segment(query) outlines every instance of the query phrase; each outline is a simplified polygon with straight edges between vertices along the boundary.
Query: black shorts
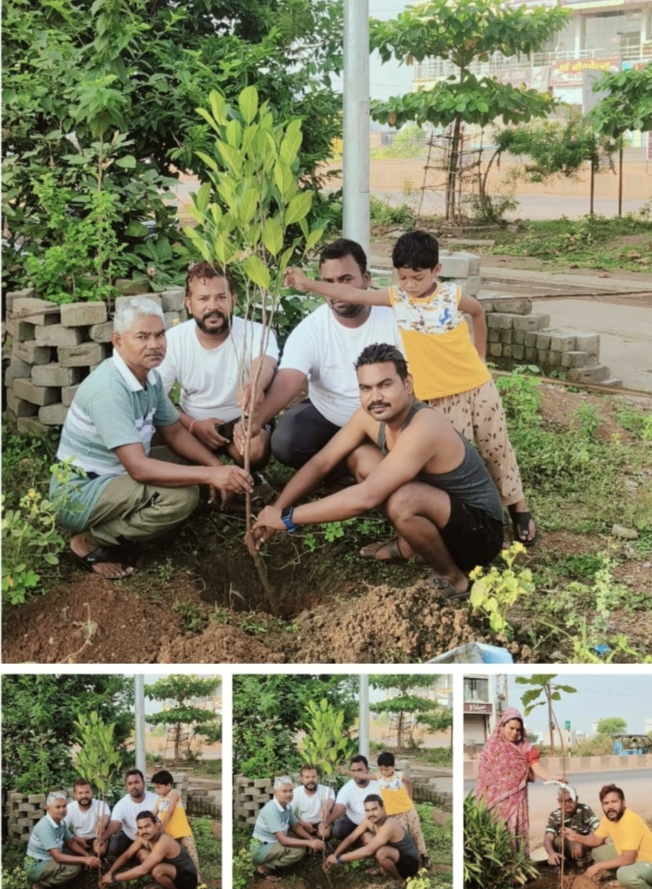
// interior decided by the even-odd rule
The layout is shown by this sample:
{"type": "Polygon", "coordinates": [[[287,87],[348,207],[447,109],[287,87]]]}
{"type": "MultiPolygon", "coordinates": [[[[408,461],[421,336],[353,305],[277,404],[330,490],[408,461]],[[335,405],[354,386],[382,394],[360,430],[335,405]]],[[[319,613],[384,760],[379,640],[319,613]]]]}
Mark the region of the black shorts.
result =
{"type": "MultiPolygon", "coordinates": [[[[241,421],[243,417],[238,417],[220,425],[216,425],[215,429],[218,434],[227,439],[230,444],[233,441],[235,425],[241,421]]],[[[274,428],[274,421],[270,421],[262,426],[261,429],[271,435],[274,428]]]]}
{"type": "Polygon", "coordinates": [[[421,866],[419,860],[405,855],[400,855],[398,860],[396,863],[396,868],[401,878],[406,879],[417,874],[421,866]]]}
{"type": "Polygon", "coordinates": [[[197,874],[186,870],[183,870],[178,867],[176,869],[176,875],[173,881],[176,889],[196,889],[198,882],[198,878],[197,874]]]}
{"type": "Polygon", "coordinates": [[[503,543],[503,521],[496,519],[480,508],[472,506],[449,494],[451,512],[448,523],[440,532],[454,562],[463,572],[467,573],[477,566],[486,566],[499,554],[503,543]]]}

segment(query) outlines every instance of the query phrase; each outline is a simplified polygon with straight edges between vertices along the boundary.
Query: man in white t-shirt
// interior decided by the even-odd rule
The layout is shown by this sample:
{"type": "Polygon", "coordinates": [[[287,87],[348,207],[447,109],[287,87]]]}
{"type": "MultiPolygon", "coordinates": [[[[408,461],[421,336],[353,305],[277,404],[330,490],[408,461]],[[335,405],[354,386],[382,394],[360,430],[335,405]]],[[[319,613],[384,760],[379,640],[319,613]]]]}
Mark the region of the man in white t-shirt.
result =
{"type": "MultiPolygon", "coordinates": [[[[327,299],[325,303],[301,321],[289,336],[284,348],[280,368],[254,417],[261,428],[283,410],[299,392],[308,379],[308,399],[287,411],[278,419],[271,443],[273,456],[282,464],[298,469],[327,444],[359,407],[359,391],[354,362],[362,350],[370,344],[385,342],[401,348],[400,337],[391,308],[363,306],[327,299]]],[[[371,283],[366,254],[360,245],[348,239],[340,239],[324,247],[320,255],[320,275],[322,280],[333,283],[345,283],[365,290],[371,283]]],[[[242,443],[241,425],[236,428],[236,442],[242,443]]]]}
{"type": "Polygon", "coordinates": [[[73,785],[73,791],[74,801],[68,804],[67,813],[64,820],[69,829],[85,848],[93,851],[97,855],[102,856],[106,855],[108,848],[108,840],[98,841],[97,837],[103,835],[110,821],[111,811],[108,805],[101,800],[94,799],[90,783],[85,778],[77,778],[73,785]]]}
{"type": "MultiPolygon", "coordinates": [[[[158,369],[167,393],[177,381],[181,387],[180,416],[182,424],[207,447],[215,451],[223,451],[239,465],[243,465],[243,456],[233,442],[233,429],[236,422],[262,402],[276,371],[278,356],[278,347],[273,331],[264,331],[262,324],[240,318],[234,314],[236,302],[235,282],[230,273],[215,264],[200,261],[188,270],[186,284],[186,308],[193,318],[166,331],[167,353],[158,369]]],[[[260,435],[252,438],[250,459],[252,469],[262,468],[270,457],[270,431],[263,428],[260,435]]]]}
{"type": "Polygon", "coordinates": [[[109,855],[116,858],[123,854],[137,838],[137,831],[136,818],[141,811],[149,811],[153,810],[158,800],[156,794],[146,790],[144,777],[141,771],[137,769],[132,769],[127,772],[125,780],[127,795],[121,798],[114,807],[108,826],[102,836],[98,838],[103,842],[110,840],[109,855]]]}
{"type": "Polygon", "coordinates": [[[336,801],[325,821],[327,827],[332,824],[332,832],[337,839],[342,840],[348,836],[361,824],[365,817],[364,799],[370,794],[380,794],[380,787],[377,780],[373,779],[369,771],[368,760],[360,754],[351,758],[349,771],[355,776],[341,788],[337,795],[336,801]]]}
{"type": "Polygon", "coordinates": [[[311,835],[315,834],[326,841],[330,835],[332,828],[324,826],[324,820],[330,811],[335,801],[335,795],[333,789],[319,783],[317,769],[312,765],[307,763],[301,766],[300,773],[301,786],[293,789],[292,808],[299,822],[311,835]]]}

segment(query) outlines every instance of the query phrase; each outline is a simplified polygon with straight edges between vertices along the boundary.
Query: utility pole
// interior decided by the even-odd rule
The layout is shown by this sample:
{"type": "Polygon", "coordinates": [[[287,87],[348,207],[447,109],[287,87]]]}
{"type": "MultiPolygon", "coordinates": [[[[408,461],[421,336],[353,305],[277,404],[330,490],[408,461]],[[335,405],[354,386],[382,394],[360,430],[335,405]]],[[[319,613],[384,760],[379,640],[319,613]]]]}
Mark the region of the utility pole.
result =
{"type": "Polygon", "coordinates": [[[139,769],[144,775],[146,766],[145,743],[145,724],[144,701],[144,675],[135,675],[134,687],[135,697],[134,703],[135,717],[135,767],[139,769]]]}
{"type": "Polygon", "coordinates": [[[551,699],[551,689],[549,681],[544,687],[544,689],[547,701],[548,711],[548,718],[550,742],[550,757],[554,756],[554,727],[555,725],[551,699]]]}
{"type": "Polygon", "coordinates": [[[369,759],[369,678],[367,674],[360,674],[359,685],[359,753],[369,759]]]}
{"type": "Polygon", "coordinates": [[[357,241],[368,254],[370,242],[369,196],[370,186],[369,128],[369,0],[344,0],[343,75],[343,231],[344,237],[357,241]]]}

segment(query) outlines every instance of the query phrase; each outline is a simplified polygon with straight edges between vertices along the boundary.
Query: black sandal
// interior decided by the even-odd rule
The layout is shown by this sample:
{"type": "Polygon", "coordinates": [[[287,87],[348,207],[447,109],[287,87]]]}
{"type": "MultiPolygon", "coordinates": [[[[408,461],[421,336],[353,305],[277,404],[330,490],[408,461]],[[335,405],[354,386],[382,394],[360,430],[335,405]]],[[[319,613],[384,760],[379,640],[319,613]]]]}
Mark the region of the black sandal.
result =
{"type": "Polygon", "coordinates": [[[461,601],[466,600],[470,597],[471,587],[471,583],[464,592],[458,592],[452,584],[444,578],[434,573],[426,579],[426,583],[433,588],[447,601],[461,601]]]}
{"type": "Polygon", "coordinates": [[[532,547],[537,543],[538,534],[535,525],[535,532],[533,537],[528,537],[530,530],[530,523],[532,519],[531,511],[525,511],[517,512],[509,508],[509,512],[513,528],[514,536],[514,540],[521,543],[524,547],[532,547]]]}
{"type": "Polygon", "coordinates": [[[123,579],[133,576],[136,572],[136,567],[124,561],[126,555],[124,547],[106,547],[101,545],[96,548],[84,556],[80,556],[71,549],[72,555],[89,571],[99,577],[109,580],[114,580],[123,579]],[[117,575],[108,575],[100,574],[94,570],[93,566],[101,563],[114,563],[119,564],[124,569],[125,573],[117,575]]]}

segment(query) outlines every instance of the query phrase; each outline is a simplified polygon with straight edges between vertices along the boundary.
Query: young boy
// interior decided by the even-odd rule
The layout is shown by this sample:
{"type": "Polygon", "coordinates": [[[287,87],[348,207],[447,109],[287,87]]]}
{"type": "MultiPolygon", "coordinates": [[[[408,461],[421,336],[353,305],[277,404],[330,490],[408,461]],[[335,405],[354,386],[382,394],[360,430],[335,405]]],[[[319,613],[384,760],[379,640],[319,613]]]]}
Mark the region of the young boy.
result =
{"type": "Polygon", "coordinates": [[[198,889],[204,885],[201,879],[196,844],[178,791],[174,789],[174,782],[171,773],[166,770],[160,770],[153,775],[151,779],[158,799],[152,813],[157,816],[163,831],[179,842],[186,849],[197,869],[198,889]]]}
{"type": "MultiPolygon", "coordinates": [[[[413,786],[411,779],[403,772],[396,770],[394,753],[389,752],[382,752],[377,758],[378,774],[371,774],[372,778],[378,782],[383,803],[386,814],[396,820],[411,836],[421,857],[422,866],[429,869],[431,865],[420,824],[419,816],[412,800],[413,786]]],[[[342,774],[353,774],[346,771],[342,766],[337,769],[342,774]]]]}
{"type": "MultiPolygon", "coordinates": [[[[420,230],[401,235],[394,248],[392,258],[400,286],[376,290],[361,290],[348,285],[313,281],[296,268],[288,269],[284,278],[287,285],[356,304],[392,306],[407,360],[414,378],[417,398],[443,410],[459,433],[476,444],[498,489],[503,503],[509,510],[516,539],[528,547],[536,543],[536,530],[524,498],[519,469],[507,433],[505,417],[499,395],[485,362],[487,328],[483,308],[477,300],[463,293],[458,285],[438,282],[436,278],[440,270],[438,241],[431,235],[420,230]],[[462,313],[471,315],[475,343],[474,347],[462,313]]],[[[404,561],[399,539],[365,548],[361,555],[382,560],[404,561]]]]}

